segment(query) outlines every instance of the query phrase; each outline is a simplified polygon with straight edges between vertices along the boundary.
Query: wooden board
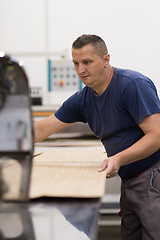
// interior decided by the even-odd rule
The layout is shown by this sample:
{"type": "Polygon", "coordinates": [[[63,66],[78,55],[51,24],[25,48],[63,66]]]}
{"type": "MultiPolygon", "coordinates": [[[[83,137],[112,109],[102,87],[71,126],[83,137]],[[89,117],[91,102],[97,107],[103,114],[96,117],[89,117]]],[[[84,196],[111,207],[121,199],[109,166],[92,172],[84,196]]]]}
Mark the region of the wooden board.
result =
{"type": "Polygon", "coordinates": [[[34,158],[33,163],[32,175],[31,179],[30,198],[36,198],[44,196],[53,197],[66,197],[95,198],[99,198],[103,196],[105,192],[105,186],[106,172],[98,172],[98,168],[99,168],[102,162],[106,158],[106,154],[103,147],[96,148],[92,148],[54,148],[39,155],[34,158]]]}

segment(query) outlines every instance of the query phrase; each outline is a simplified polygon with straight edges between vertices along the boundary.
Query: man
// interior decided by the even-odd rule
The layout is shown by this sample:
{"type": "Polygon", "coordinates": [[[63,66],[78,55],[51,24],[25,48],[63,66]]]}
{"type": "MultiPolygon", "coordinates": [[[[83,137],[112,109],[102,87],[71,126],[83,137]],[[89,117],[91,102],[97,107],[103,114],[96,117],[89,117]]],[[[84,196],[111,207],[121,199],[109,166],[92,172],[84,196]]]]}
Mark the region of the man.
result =
{"type": "Polygon", "coordinates": [[[160,219],[160,104],[155,87],[151,80],[139,73],[134,71],[115,68],[110,65],[110,57],[105,43],[99,36],[93,35],[82,35],[72,44],[72,54],[74,66],[77,73],[82,82],[86,85],[83,89],[67,99],[56,113],[48,118],[35,123],[35,141],[40,141],[57,131],[77,121],[88,122],[89,126],[96,136],[98,136],[104,145],[107,153],[107,157],[98,171],[106,171],[106,177],[113,177],[118,173],[122,179],[121,198],[120,202],[122,218],[122,240],[155,240],[159,239],[160,233],[159,225],[160,219]]]}

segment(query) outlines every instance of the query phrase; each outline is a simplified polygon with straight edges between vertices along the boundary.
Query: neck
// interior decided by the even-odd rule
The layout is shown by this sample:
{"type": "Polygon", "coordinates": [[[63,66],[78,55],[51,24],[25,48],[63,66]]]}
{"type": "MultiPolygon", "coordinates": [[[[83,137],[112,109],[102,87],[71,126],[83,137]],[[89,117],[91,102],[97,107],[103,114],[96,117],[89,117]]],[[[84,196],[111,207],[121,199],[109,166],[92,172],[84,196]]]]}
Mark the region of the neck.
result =
{"type": "Polygon", "coordinates": [[[97,94],[100,95],[106,90],[110,83],[113,76],[113,70],[112,66],[109,65],[106,70],[105,73],[105,80],[102,86],[97,89],[94,89],[97,94]],[[106,76],[107,74],[107,78],[106,76]]]}
{"type": "Polygon", "coordinates": [[[110,83],[113,76],[113,70],[112,66],[109,65],[108,68],[108,74],[106,84],[106,89],[110,83]]]}

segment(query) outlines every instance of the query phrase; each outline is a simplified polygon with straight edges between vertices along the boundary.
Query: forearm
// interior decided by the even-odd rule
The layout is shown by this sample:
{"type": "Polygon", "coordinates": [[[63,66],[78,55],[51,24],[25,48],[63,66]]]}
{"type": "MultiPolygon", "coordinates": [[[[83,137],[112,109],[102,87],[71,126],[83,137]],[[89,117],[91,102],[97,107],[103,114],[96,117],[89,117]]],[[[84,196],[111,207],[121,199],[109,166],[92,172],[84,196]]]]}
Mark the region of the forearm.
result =
{"type": "Polygon", "coordinates": [[[62,122],[59,120],[53,115],[50,116],[50,117],[43,119],[34,123],[34,142],[39,142],[43,140],[52,134],[59,131],[65,127],[66,127],[72,124],[62,122]]]}
{"type": "Polygon", "coordinates": [[[105,159],[99,169],[100,172],[105,170],[106,169],[107,170],[106,175],[111,177],[115,176],[118,172],[120,167],[145,158],[151,155],[159,149],[160,149],[160,145],[158,139],[159,141],[158,135],[155,135],[147,134],[130,147],[112,156],[105,159]]]}
{"type": "Polygon", "coordinates": [[[158,133],[157,135],[150,133],[148,133],[138,141],[130,147],[123,151],[115,155],[120,166],[122,166],[145,158],[151,155],[160,149],[160,143],[158,133]]]}
{"type": "Polygon", "coordinates": [[[45,139],[45,138],[49,136],[49,134],[47,134],[44,126],[43,125],[43,120],[41,120],[37,122],[34,122],[34,142],[37,143],[35,142],[40,142],[45,139]]]}
{"type": "Polygon", "coordinates": [[[114,176],[118,173],[120,167],[137,161],[145,158],[151,155],[160,149],[160,140],[159,142],[160,136],[160,113],[149,116],[148,116],[144,119],[140,125],[139,125],[143,132],[144,132],[144,136],[142,138],[126,149],[104,160],[99,170],[100,171],[104,171],[106,168],[106,174],[113,177],[114,176]]]}
{"type": "Polygon", "coordinates": [[[99,171],[103,171],[107,168],[107,175],[111,176],[115,176],[118,172],[120,167],[131,163],[145,158],[151,155],[160,149],[160,140],[159,142],[160,136],[160,113],[158,113],[145,117],[143,120],[139,125],[143,132],[144,132],[144,136],[142,138],[126,149],[104,160],[99,170],[99,171]]]}

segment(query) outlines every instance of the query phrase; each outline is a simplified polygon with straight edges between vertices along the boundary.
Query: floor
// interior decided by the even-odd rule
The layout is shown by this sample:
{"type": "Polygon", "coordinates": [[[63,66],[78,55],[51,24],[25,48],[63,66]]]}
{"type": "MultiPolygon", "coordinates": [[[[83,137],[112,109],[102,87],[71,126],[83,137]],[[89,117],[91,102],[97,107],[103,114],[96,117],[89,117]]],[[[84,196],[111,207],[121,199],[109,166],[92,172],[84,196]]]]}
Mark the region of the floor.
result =
{"type": "Polygon", "coordinates": [[[120,237],[120,226],[100,226],[99,229],[98,236],[97,240],[118,240],[122,239],[120,237]]]}

